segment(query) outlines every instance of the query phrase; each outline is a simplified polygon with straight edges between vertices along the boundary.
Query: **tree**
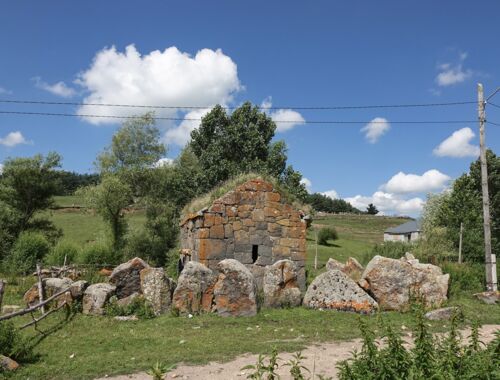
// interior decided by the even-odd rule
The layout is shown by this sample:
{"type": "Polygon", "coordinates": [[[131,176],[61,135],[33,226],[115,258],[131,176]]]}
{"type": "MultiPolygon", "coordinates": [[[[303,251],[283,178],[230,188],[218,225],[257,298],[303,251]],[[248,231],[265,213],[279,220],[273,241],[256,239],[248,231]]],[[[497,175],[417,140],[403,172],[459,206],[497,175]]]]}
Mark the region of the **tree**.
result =
{"type": "Polygon", "coordinates": [[[51,152],[45,157],[40,154],[30,158],[21,158],[7,159],[4,163],[3,172],[0,184],[0,207],[3,211],[0,220],[0,228],[9,234],[14,241],[20,233],[29,229],[42,231],[53,240],[61,234],[48,219],[42,217],[39,213],[49,208],[53,203],[53,196],[58,193],[59,183],[56,168],[61,166],[61,158],[56,152],[51,152]]]}
{"type": "Polygon", "coordinates": [[[333,199],[327,196],[320,193],[315,193],[307,195],[307,202],[317,211],[332,213],[354,213],[358,214],[361,212],[355,208],[348,202],[342,199],[333,199]]]}
{"type": "Polygon", "coordinates": [[[108,175],[103,177],[101,183],[95,186],[89,186],[79,190],[79,194],[83,195],[87,206],[93,208],[103,219],[109,226],[111,237],[111,242],[116,254],[123,246],[124,240],[124,236],[127,230],[127,226],[124,217],[124,208],[131,204],[132,200],[132,191],[130,187],[127,183],[122,182],[118,176],[108,175]]]}
{"type": "Polygon", "coordinates": [[[367,214],[371,215],[375,215],[379,213],[379,212],[375,205],[371,203],[370,203],[367,208],[367,214]]]}
{"type": "Polygon", "coordinates": [[[97,158],[96,166],[102,175],[111,174],[118,175],[122,181],[129,184],[135,196],[143,195],[146,175],[166,152],[166,148],[160,141],[160,131],[155,125],[154,113],[147,113],[143,115],[129,120],[113,135],[111,145],[104,150],[97,158]]]}

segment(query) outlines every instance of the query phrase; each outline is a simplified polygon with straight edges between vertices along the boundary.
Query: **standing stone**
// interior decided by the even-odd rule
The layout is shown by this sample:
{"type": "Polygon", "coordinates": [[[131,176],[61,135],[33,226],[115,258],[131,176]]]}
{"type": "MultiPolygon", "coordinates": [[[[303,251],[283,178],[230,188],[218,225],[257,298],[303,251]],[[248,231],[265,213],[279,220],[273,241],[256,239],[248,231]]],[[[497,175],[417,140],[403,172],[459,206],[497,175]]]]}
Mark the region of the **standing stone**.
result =
{"type": "Polygon", "coordinates": [[[363,274],[359,284],[376,299],[382,309],[389,310],[405,311],[409,308],[413,298],[422,299],[426,307],[439,307],[447,298],[449,275],[443,274],[441,268],[430,264],[421,264],[415,259],[407,256],[399,260],[383,257],[377,255],[368,264],[363,274]]]}
{"type": "Polygon", "coordinates": [[[215,304],[215,308],[219,316],[251,316],[256,315],[257,311],[256,296],[256,286],[254,278],[250,270],[237,260],[231,259],[227,259],[218,263],[217,268],[219,272],[218,278],[214,288],[215,304]]]}
{"type": "Polygon", "coordinates": [[[83,300],[83,314],[99,315],[103,315],[105,306],[110,297],[115,293],[116,287],[112,285],[104,283],[100,283],[91,285],[85,290],[83,300]]]}
{"type": "Polygon", "coordinates": [[[343,268],[342,271],[355,281],[359,281],[361,277],[364,270],[363,266],[354,258],[350,256],[343,268]]]}
{"type": "Polygon", "coordinates": [[[319,309],[329,309],[341,311],[348,311],[366,314],[372,314],[378,307],[377,302],[374,300],[350,278],[345,274],[339,270],[331,270],[324,273],[315,278],[308,288],[303,301],[304,305],[310,308],[319,309]]]}
{"type": "Polygon", "coordinates": [[[264,303],[265,307],[276,307],[299,306],[301,303],[301,292],[297,283],[297,272],[295,264],[289,260],[280,260],[270,266],[266,267],[263,281],[264,303]]]}
{"type": "Polygon", "coordinates": [[[140,272],[141,286],[142,293],[143,293],[146,300],[150,302],[156,315],[160,315],[168,311],[172,301],[172,295],[174,288],[174,283],[166,275],[163,268],[145,268],[140,272]]]}
{"type": "Polygon", "coordinates": [[[140,258],[136,257],[125,263],[121,264],[114,269],[110,277],[109,282],[116,286],[116,294],[119,299],[127,297],[136,292],[141,292],[141,286],[140,271],[150,266],[140,258]]]}
{"type": "Polygon", "coordinates": [[[201,263],[190,261],[185,266],[178,279],[178,283],[173,295],[172,303],[172,307],[183,313],[188,313],[211,312],[213,300],[213,289],[217,278],[211,270],[201,263]]]}

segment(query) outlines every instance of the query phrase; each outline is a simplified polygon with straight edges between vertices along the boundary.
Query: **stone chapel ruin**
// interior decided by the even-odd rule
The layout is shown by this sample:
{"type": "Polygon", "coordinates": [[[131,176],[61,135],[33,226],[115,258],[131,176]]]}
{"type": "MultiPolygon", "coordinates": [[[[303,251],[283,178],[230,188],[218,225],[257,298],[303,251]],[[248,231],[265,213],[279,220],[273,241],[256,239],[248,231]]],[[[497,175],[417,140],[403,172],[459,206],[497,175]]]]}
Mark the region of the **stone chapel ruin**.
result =
{"type": "Polygon", "coordinates": [[[181,247],[183,252],[187,253],[192,261],[200,262],[211,269],[216,269],[217,264],[223,259],[236,259],[247,267],[254,275],[258,285],[261,289],[265,267],[284,259],[292,260],[297,267],[297,283],[301,289],[305,289],[306,231],[306,222],[303,218],[304,214],[286,202],[282,194],[276,190],[272,183],[259,179],[252,179],[240,185],[214,201],[211,205],[195,213],[186,214],[181,223],[181,247]]]}

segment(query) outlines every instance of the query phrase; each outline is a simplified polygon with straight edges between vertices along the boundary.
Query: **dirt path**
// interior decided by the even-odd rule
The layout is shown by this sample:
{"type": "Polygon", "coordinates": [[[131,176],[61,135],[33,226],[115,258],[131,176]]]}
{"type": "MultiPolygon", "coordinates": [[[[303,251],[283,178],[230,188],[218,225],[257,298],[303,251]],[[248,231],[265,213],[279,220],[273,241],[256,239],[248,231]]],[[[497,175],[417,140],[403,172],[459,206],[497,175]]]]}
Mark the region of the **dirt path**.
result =
{"type": "MultiPolygon", "coordinates": [[[[220,380],[240,380],[245,379],[249,371],[242,371],[241,368],[249,364],[255,364],[258,355],[253,355],[248,354],[237,357],[231,361],[223,363],[211,362],[205,365],[193,366],[181,364],[167,375],[165,379],[178,379],[201,380],[215,379],[220,380]]],[[[303,365],[312,371],[314,367],[316,375],[332,376],[336,379],[336,370],[335,366],[341,361],[350,357],[353,350],[361,348],[361,339],[350,341],[323,343],[309,346],[301,353],[307,358],[303,361],[303,365]]],[[[494,332],[500,329],[500,325],[485,325],[480,329],[481,340],[485,343],[490,342],[494,337],[494,332]]],[[[117,380],[149,380],[152,378],[144,373],[137,373],[135,374],[97,379],[100,380],[108,379],[117,380]]],[[[290,367],[282,367],[278,372],[282,379],[291,379],[288,371],[290,367]]],[[[285,362],[292,358],[293,353],[282,353],[278,356],[285,362]]],[[[461,332],[464,338],[468,338],[471,330],[465,330],[461,332]]],[[[410,341],[409,336],[405,340],[410,341]]]]}

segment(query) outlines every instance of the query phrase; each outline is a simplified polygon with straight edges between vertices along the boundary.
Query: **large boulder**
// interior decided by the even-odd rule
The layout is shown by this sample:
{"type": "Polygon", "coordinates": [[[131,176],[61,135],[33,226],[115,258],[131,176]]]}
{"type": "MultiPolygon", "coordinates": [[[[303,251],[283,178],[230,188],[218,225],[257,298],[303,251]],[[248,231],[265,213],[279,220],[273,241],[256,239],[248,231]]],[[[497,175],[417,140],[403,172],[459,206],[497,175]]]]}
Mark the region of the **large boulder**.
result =
{"type": "Polygon", "coordinates": [[[295,264],[290,260],[287,259],[278,261],[272,265],[266,267],[263,282],[264,304],[267,307],[299,306],[301,303],[301,292],[297,283],[297,270],[295,264]]]}
{"type": "Polygon", "coordinates": [[[137,257],[116,267],[111,274],[109,280],[110,284],[116,285],[116,295],[119,299],[127,297],[137,292],[141,292],[141,287],[140,272],[144,269],[149,267],[148,263],[137,257]]]}
{"type": "Polygon", "coordinates": [[[355,258],[350,257],[345,264],[344,264],[330,257],[325,265],[327,270],[340,270],[346,274],[355,281],[359,280],[363,272],[364,268],[355,258]]]}
{"type": "Polygon", "coordinates": [[[306,307],[317,309],[330,309],[334,310],[355,312],[365,314],[372,314],[378,307],[377,302],[362,289],[349,277],[340,270],[331,270],[321,274],[315,278],[308,288],[304,298],[303,303],[306,307]]]}
{"type": "Polygon", "coordinates": [[[147,301],[149,301],[156,315],[162,314],[169,310],[172,300],[172,294],[174,290],[175,283],[167,277],[163,269],[164,268],[145,268],[140,272],[141,286],[142,293],[147,301]]]}
{"type": "Polygon", "coordinates": [[[197,262],[191,261],[186,264],[178,279],[178,283],[173,294],[172,303],[172,307],[182,313],[188,313],[211,312],[214,295],[213,290],[217,277],[212,270],[208,268],[204,265],[197,262]]]}
{"type": "MultiPolygon", "coordinates": [[[[73,281],[68,278],[44,278],[42,280],[44,292],[44,300],[66,289],[71,288],[73,281]]],[[[34,284],[24,295],[23,299],[27,305],[31,306],[35,305],[39,303],[39,297],[38,284],[34,284]]],[[[59,305],[63,302],[71,303],[73,299],[71,292],[71,290],[57,297],[56,303],[59,305]]]]}
{"type": "Polygon", "coordinates": [[[408,254],[399,260],[377,256],[372,259],[367,266],[363,274],[359,284],[376,299],[382,309],[387,310],[391,310],[404,311],[408,309],[413,299],[421,299],[427,307],[439,307],[447,298],[449,275],[443,274],[441,269],[435,265],[419,263],[412,255],[408,254]]]}
{"type": "Polygon", "coordinates": [[[233,259],[227,259],[220,261],[217,265],[217,269],[219,273],[214,289],[215,305],[216,312],[221,316],[251,316],[256,315],[257,311],[256,295],[257,287],[253,276],[249,269],[244,266],[241,262],[233,259]]]}
{"type": "Polygon", "coordinates": [[[114,295],[116,288],[114,285],[103,283],[100,283],[91,285],[85,290],[83,300],[83,314],[99,315],[103,315],[105,311],[105,307],[109,299],[114,295]]]}

